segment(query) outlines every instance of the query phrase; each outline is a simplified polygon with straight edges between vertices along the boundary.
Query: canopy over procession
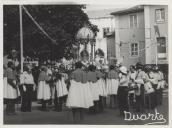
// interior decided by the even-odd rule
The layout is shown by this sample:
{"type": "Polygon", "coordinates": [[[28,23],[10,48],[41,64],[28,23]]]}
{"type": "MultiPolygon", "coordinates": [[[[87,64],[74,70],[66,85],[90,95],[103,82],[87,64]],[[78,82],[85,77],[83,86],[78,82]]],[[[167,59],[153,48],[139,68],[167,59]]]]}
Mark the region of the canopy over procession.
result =
{"type": "Polygon", "coordinates": [[[21,112],[32,112],[32,106],[33,94],[37,93],[35,98],[42,104],[41,111],[50,111],[48,106],[51,104],[54,104],[54,108],[53,110],[58,112],[63,111],[64,104],[67,108],[72,109],[73,114],[74,122],[78,121],[75,116],[79,112],[81,116],[80,119],[83,119],[84,110],[87,109],[89,112],[94,114],[103,112],[107,106],[111,108],[115,107],[119,109],[119,114],[124,117],[124,111],[131,111],[142,112],[146,109],[156,109],[157,106],[162,105],[162,91],[167,85],[164,79],[164,76],[161,70],[156,66],[145,66],[138,62],[135,66],[130,66],[129,70],[125,67],[121,65],[102,66],[93,64],[86,64],[81,61],[76,62],[73,67],[64,66],[63,64],[51,66],[50,64],[45,65],[32,67],[28,65],[24,67],[24,73],[18,73],[13,63],[9,60],[7,67],[4,67],[4,97],[7,101],[6,112],[8,114],[12,114],[16,111],[15,109],[16,99],[21,96],[21,112]],[[107,98],[111,100],[108,102],[107,98]]]}

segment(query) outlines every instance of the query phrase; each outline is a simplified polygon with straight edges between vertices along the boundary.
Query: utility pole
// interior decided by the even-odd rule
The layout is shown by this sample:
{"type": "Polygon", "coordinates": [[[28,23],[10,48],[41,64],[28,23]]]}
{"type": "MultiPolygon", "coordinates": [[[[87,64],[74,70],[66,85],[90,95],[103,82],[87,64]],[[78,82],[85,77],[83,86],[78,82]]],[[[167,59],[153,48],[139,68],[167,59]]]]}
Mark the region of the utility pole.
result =
{"type": "Polygon", "coordinates": [[[19,5],[19,11],[20,25],[20,51],[21,65],[21,74],[23,71],[23,30],[22,17],[22,5],[19,5]]]}

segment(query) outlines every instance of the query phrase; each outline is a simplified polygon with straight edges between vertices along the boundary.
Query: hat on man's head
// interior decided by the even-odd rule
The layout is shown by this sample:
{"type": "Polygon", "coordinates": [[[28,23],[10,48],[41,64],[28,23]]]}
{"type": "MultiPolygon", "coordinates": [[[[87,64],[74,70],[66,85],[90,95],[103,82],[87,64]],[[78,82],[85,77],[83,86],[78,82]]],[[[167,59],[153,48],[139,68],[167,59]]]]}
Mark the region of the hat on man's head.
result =
{"type": "Polygon", "coordinates": [[[143,66],[139,61],[136,65],[136,69],[143,69],[143,66]]]}
{"type": "Polygon", "coordinates": [[[160,68],[156,65],[154,66],[153,67],[153,71],[158,71],[159,69],[160,68]]]}
{"type": "Polygon", "coordinates": [[[25,65],[23,68],[24,71],[28,71],[29,70],[28,66],[25,65]]]}
{"type": "Polygon", "coordinates": [[[58,66],[56,65],[55,64],[54,69],[58,69],[58,66]]]}
{"type": "Polygon", "coordinates": [[[150,65],[145,65],[144,68],[145,73],[146,72],[150,72],[152,70],[152,66],[150,65]]]}
{"type": "Polygon", "coordinates": [[[120,67],[119,71],[120,69],[120,73],[121,71],[123,74],[127,74],[127,68],[123,66],[121,67],[120,67]]]}
{"type": "Polygon", "coordinates": [[[100,70],[102,68],[99,66],[97,66],[97,69],[100,70]]]}
{"type": "Polygon", "coordinates": [[[47,69],[48,68],[44,65],[42,65],[41,68],[42,71],[46,71],[47,69]]]}

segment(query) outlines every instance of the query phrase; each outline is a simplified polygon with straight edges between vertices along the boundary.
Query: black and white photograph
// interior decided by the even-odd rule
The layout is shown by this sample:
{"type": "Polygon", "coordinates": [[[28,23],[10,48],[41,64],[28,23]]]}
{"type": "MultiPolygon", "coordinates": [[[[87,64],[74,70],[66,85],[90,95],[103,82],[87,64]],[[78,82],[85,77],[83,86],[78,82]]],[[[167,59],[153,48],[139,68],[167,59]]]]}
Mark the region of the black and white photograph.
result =
{"type": "Polygon", "coordinates": [[[169,60],[169,4],[128,4],[108,3],[105,5],[99,4],[97,0],[97,4],[75,3],[59,3],[19,4],[2,4],[3,18],[3,61],[3,78],[2,87],[1,85],[3,104],[2,112],[3,118],[3,125],[101,125],[156,125],[169,126],[169,118],[169,60]]]}

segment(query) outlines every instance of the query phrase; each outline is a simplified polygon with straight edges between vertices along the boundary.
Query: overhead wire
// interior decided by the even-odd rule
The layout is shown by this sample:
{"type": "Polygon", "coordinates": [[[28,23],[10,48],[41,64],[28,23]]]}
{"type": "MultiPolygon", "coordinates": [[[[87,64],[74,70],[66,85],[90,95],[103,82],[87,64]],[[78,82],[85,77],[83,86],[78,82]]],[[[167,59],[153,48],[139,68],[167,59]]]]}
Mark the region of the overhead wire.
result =
{"type": "Polygon", "coordinates": [[[58,45],[55,43],[57,41],[51,37],[41,26],[40,24],[39,26],[39,24],[33,17],[29,12],[26,7],[25,8],[22,4],[22,7],[26,13],[33,22],[39,29],[47,38],[51,40],[51,41],[54,45],[58,45]]]}

